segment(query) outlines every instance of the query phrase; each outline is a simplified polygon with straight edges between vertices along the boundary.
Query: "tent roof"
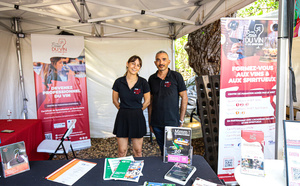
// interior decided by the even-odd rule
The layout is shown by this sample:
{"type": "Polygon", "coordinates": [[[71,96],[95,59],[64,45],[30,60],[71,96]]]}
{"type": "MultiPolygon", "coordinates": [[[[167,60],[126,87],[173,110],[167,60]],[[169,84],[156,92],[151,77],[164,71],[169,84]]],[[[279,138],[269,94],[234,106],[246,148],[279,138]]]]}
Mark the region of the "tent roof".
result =
{"type": "Polygon", "coordinates": [[[15,31],[13,18],[17,18],[19,27],[16,30],[28,34],[37,33],[44,34],[58,34],[63,30],[78,35],[117,38],[151,38],[155,37],[162,38],[178,38],[217,20],[253,2],[254,0],[173,0],[125,0],[59,0],[0,0],[0,30],[6,30],[15,31]]]}

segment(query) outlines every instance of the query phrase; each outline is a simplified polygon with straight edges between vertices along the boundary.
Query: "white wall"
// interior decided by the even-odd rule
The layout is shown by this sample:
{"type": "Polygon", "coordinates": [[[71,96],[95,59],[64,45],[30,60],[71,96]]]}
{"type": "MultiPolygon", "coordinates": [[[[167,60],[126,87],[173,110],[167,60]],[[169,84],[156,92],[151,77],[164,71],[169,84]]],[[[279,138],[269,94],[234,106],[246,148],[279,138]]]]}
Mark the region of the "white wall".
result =
{"type": "Polygon", "coordinates": [[[141,57],[143,62],[143,65],[140,71],[140,76],[148,79],[149,76],[157,70],[154,64],[155,55],[158,51],[163,49],[171,55],[171,40],[138,40],[116,39],[99,39],[98,38],[85,39],[87,76],[89,110],[91,134],[92,137],[111,137],[117,110],[112,103],[112,86],[114,82],[118,77],[123,76],[126,71],[126,63],[129,57],[133,55],[137,55],[141,57]]]}

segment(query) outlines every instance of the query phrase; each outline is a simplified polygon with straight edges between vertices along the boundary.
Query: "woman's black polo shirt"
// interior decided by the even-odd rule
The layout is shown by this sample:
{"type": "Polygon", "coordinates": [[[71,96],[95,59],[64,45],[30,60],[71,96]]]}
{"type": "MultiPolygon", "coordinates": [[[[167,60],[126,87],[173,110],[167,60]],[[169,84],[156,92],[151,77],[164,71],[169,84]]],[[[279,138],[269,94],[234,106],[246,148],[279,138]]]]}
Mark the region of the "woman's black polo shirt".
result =
{"type": "Polygon", "coordinates": [[[115,91],[119,93],[120,103],[120,108],[141,108],[143,107],[142,103],[142,99],[145,93],[150,92],[150,89],[146,79],[143,78],[138,76],[138,80],[134,86],[130,90],[129,88],[126,79],[126,75],[115,80],[114,84],[112,89],[115,91]]]}
{"type": "Polygon", "coordinates": [[[186,87],[183,78],[181,74],[175,71],[169,70],[165,80],[160,79],[157,75],[158,72],[150,76],[148,83],[149,83],[151,91],[151,95],[153,96],[152,104],[151,123],[150,125],[159,127],[168,126],[179,126],[179,121],[180,117],[179,112],[179,92],[185,91],[186,87]]]}

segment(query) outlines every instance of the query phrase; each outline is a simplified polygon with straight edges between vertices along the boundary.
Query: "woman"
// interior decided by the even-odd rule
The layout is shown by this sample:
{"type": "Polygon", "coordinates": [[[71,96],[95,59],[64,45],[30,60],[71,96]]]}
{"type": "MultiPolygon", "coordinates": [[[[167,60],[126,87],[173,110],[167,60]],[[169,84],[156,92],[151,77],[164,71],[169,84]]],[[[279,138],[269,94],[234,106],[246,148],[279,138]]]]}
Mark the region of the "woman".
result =
{"type": "MultiPolygon", "coordinates": [[[[61,77],[60,77],[58,73],[61,72],[64,65],[63,62],[64,62],[64,58],[60,57],[52,57],[51,59],[50,57],[51,64],[49,64],[45,65],[43,72],[44,72],[44,82],[46,87],[48,88],[48,86],[50,83],[51,85],[53,80],[56,81],[63,81],[61,77]]],[[[74,72],[70,70],[69,69],[68,75],[68,79],[72,76],[74,76],[74,72]]]]}
{"type": "Polygon", "coordinates": [[[117,136],[118,148],[118,157],[125,157],[127,153],[128,139],[129,138],[131,139],[133,146],[133,152],[135,157],[142,157],[142,151],[143,137],[146,133],[146,124],[145,119],[143,114],[143,110],[147,108],[150,103],[150,89],[148,84],[146,80],[138,75],[139,70],[142,66],[142,61],[139,56],[133,55],[126,63],[127,71],[123,77],[118,78],[115,82],[113,86],[113,92],[112,96],[113,102],[117,109],[119,109],[115,122],[113,133],[117,136]],[[142,98],[144,98],[144,102],[142,102],[142,98]]]}

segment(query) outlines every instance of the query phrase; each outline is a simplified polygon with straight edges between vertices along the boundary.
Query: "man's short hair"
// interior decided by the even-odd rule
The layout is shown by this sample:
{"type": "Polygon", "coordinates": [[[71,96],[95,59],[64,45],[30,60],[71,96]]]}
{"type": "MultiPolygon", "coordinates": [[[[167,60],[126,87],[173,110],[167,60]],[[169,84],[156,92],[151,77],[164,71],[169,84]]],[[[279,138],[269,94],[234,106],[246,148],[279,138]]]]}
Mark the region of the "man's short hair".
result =
{"type": "Polygon", "coordinates": [[[163,50],[161,50],[157,52],[155,56],[157,56],[159,54],[163,53],[167,55],[168,57],[168,53],[163,50]]]}

